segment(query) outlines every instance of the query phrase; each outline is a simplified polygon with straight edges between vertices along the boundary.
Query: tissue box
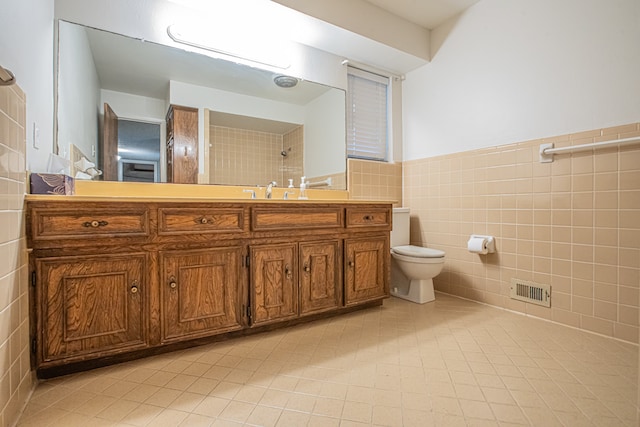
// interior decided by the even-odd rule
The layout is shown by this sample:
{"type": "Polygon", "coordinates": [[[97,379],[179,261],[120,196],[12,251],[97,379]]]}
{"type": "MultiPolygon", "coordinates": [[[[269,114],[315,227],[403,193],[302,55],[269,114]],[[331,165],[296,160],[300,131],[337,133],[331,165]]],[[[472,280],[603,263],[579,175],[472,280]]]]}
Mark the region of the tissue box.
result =
{"type": "Polygon", "coordinates": [[[30,189],[31,194],[44,194],[67,195],[73,195],[75,192],[75,187],[74,178],[63,174],[37,173],[30,173],[30,189]]]}

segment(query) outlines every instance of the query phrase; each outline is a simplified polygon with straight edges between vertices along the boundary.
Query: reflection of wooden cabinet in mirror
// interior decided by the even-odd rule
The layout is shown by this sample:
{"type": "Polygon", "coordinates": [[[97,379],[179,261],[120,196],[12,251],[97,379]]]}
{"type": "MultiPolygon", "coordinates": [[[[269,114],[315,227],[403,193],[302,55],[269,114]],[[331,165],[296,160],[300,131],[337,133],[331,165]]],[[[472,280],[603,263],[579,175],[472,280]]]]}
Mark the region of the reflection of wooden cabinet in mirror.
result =
{"type": "Polygon", "coordinates": [[[166,152],[167,182],[174,183],[184,183],[193,184],[197,183],[198,167],[198,110],[193,108],[171,105],[166,117],[167,129],[166,135],[167,141],[166,152]]]}
{"type": "Polygon", "coordinates": [[[100,161],[99,166],[103,171],[103,180],[117,181],[118,177],[118,117],[108,103],[104,103],[104,109],[103,132],[99,151],[100,161]]]}

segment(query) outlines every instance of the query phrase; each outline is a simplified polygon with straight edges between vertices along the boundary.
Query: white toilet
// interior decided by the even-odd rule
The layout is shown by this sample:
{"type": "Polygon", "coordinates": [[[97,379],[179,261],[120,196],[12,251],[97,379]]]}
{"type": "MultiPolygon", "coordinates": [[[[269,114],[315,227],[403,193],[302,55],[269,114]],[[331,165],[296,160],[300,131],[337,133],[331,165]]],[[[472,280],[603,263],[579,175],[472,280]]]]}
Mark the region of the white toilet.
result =
{"type": "Polygon", "coordinates": [[[435,300],[433,280],[443,269],[445,258],[445,252],[439,250],[410,245],[410,219],[409,208],[393,208],[393,228],[391,232],[391,253],[392,257],[391,280],[391,295],[421,304],[435,300]]]}

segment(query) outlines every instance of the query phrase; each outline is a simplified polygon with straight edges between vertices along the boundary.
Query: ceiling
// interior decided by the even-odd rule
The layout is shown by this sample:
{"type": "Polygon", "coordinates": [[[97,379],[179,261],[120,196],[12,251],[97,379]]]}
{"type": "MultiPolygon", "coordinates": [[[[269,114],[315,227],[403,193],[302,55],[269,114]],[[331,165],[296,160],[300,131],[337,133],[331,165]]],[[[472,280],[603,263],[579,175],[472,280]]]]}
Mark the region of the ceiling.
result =
{"type": "Polygon", "coordinates": [[[292,41],[317,48],[388,73],[402,75],[425,65],[429,62],[428,32],[452,19],[481,0],[351,0],[347,2],[342,0],[270,0],[282,6],[280,13],[286,14],[296,31],[292,31],[290,36],[292,41]],[[425,37],[427,45],[422,47],[422,41],[416,41],[415,37],[425,37]],[[386,18],[392,25],[387,28],[383,23],[386,18]]]}
{"type": "Polygon", "coordinates": [[[365,0],[365,1],[404,19],[428,29],[434,29],[454,16],[459,14],[481,0],[365,0]]]}

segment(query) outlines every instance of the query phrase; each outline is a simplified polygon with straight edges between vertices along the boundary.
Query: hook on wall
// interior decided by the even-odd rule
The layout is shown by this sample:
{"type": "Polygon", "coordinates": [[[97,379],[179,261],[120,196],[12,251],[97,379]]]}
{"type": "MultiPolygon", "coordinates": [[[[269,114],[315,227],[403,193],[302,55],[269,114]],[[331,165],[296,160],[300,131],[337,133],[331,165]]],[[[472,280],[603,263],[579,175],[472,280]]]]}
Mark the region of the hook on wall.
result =
{"type": "Polygon", "coordinates": [[[16,80],[14,74],[10,71],[0,66],[0,86],[8,86],[14,84],[16,80]]]}

